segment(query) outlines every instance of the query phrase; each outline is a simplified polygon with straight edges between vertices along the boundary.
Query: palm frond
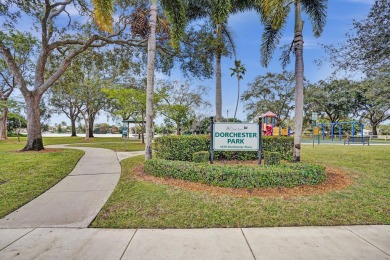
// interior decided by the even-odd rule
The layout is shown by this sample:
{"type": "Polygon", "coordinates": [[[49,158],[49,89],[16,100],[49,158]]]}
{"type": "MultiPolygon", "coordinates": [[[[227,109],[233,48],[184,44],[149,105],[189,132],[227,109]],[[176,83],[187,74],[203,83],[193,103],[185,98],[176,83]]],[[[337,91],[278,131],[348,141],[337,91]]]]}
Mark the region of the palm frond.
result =
{"type": "Polygon", "coordinates": [[[113,4],[114,0],[92,0],[92,3],[94,7],[93,14],[94,21],[98,27],[104,31],[108,32],[113,33],[114,29],[113,28],[113,15],[114,9],[113,4]]]}
{"type": "Polygon", "coordinates": [[[233,34],[228,26],[224,23],[223,25],[222,23],[222,33],[225,38],[226,40],[227,38],[228,43],[230,46],[233,52],[234,57],[235,61],[237,59],[236,46],[233,39],[233,34]]]}
{"type": "Polygon", "coordinates": [[[214,24],[221,24],[225,22],[226,22],[231,10],[231,1],[229,0],[214,0],[211,5],[212,8],[212,12],[211,17],[214,24]]]}
{"type": "Polygon", "coordinates": [[[269,24],[275,29],[281,28],[285,23],[291,7],[289,2],[285,0],[263,0],[261,1],[255,1],[255,6],[258,6],[258,11],[260,11],[261,15],[261,19],[264,24],[270,23],[269,24]]]}
{"type": "Polygon", "coordinates": [[[166,14],[168,19],[172,26],[172,30],[171,32],[172,36],[171,41],[172,45],[175,49],[179,47],[179,40],[182,38],[187,21],[186,16],[186,8],[183,0],[161,0],[161,4],[166,14]]]}
{"type": "Polygon", "coordinates": [[[325,26],[327,13],[327,4],[328,0],[301,0],[302,6],[303,11],[308,15],[311,21],[313,28],[313,32],[316,37],[320,36],[325,26]]]}
{"type": "Polygon", "coordinates": [[[264,31],[262,37],[262,41],[260,51],[261,55],[261,59],[260,61],[263,66],[267,67],[274,51],[280,40],[282,35],[282,30],[285,28],[283,27],[276,29],[274,29],[272,25],[268,23],[268,24],[265,25],[264,31]]]}
{"type": "Polygon", "coordinates": [[[281,55],[281,57],[279,59],[281,62],[283,70],[290,62],[290,55],[293,50],[293,40],[291,44],[288,44],[284,45],[280,48],[282,52],[281,55]]]}

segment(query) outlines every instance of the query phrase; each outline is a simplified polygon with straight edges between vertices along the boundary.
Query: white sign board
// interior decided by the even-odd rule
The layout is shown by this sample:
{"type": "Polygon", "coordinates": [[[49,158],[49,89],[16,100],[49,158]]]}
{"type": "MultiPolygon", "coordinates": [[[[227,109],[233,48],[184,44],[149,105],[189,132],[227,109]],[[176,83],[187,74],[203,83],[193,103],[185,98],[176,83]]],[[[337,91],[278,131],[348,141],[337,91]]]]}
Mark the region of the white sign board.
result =
{"type": "Polygon", "coordinates": [[[225,123],[219,122],[214,124],[213,139],[213,145],[214,150],[239,151],[257,151],[259,148],[259,125],[254,123],[225,123]]]}
{"type": "Polygon", "coordinates": [[[312,114],[312,121],[316,121],[318,118],[318,114],[314,112],[312,114]]]}

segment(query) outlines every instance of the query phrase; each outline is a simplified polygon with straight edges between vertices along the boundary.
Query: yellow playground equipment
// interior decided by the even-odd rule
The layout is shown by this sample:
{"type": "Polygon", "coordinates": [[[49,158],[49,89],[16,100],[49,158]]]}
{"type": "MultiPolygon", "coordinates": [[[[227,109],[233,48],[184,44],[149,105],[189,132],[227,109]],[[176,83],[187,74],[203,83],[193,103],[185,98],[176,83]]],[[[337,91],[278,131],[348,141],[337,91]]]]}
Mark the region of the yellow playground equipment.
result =
{"type": "Polygon", "coordinates": [[[261,116],[263,120],[263,124],[262,129],[263,135],[268,136],[290,136],[290,127],[286,128],[275,127],[277,115],[270,111],[269,111],[266,113],[261,115],[261,116]]]}

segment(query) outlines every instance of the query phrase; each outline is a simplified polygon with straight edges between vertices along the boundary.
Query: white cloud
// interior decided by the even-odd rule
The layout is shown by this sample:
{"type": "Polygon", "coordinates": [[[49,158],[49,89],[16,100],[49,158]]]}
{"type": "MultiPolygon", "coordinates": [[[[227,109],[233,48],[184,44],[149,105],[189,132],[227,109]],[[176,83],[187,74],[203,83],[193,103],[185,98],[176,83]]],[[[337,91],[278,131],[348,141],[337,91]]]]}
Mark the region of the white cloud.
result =
{"type": "Polygon", "coordinates": [[[345,0],[348,2],[359,3],[372,5],[374,2],[374,0],[345,0]]]}

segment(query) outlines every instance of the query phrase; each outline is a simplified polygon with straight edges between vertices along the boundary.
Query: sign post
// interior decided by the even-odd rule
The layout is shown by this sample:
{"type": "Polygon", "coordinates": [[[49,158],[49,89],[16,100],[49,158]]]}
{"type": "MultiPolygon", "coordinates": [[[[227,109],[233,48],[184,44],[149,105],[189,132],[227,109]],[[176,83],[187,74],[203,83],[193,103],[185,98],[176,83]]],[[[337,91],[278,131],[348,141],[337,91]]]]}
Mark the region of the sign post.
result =
{"type": "Polygon", "coordinates": [[[259,137],[258,158],[258,165],[261,165],[262,149],[262,119],[260,116],[259,118],[258,126],[259,130],[259,137]]]}
{"type": "Polygon", "coordinates": [[[128,135],[128,124],[127,122],[123,122],[122,137],[124,140],[124,151],[126,151],[126,142],[128,135]]]}
{"type": "Polygon", "coordinates": [[[314,128],[315,130],[316,123],[318,116],[318,114],[316,112],[312,112],[312,126],[313,132],[312,130],[313,138],[313,146],[314,148],[315,137],[315,133],[314,128]]]}
{"type": "Polygon", "coordinates": [[[213,117],[210,117],[210,164],[213,164],[214,147],[213,141],[214,129],[214,122],[213,117]]]}

